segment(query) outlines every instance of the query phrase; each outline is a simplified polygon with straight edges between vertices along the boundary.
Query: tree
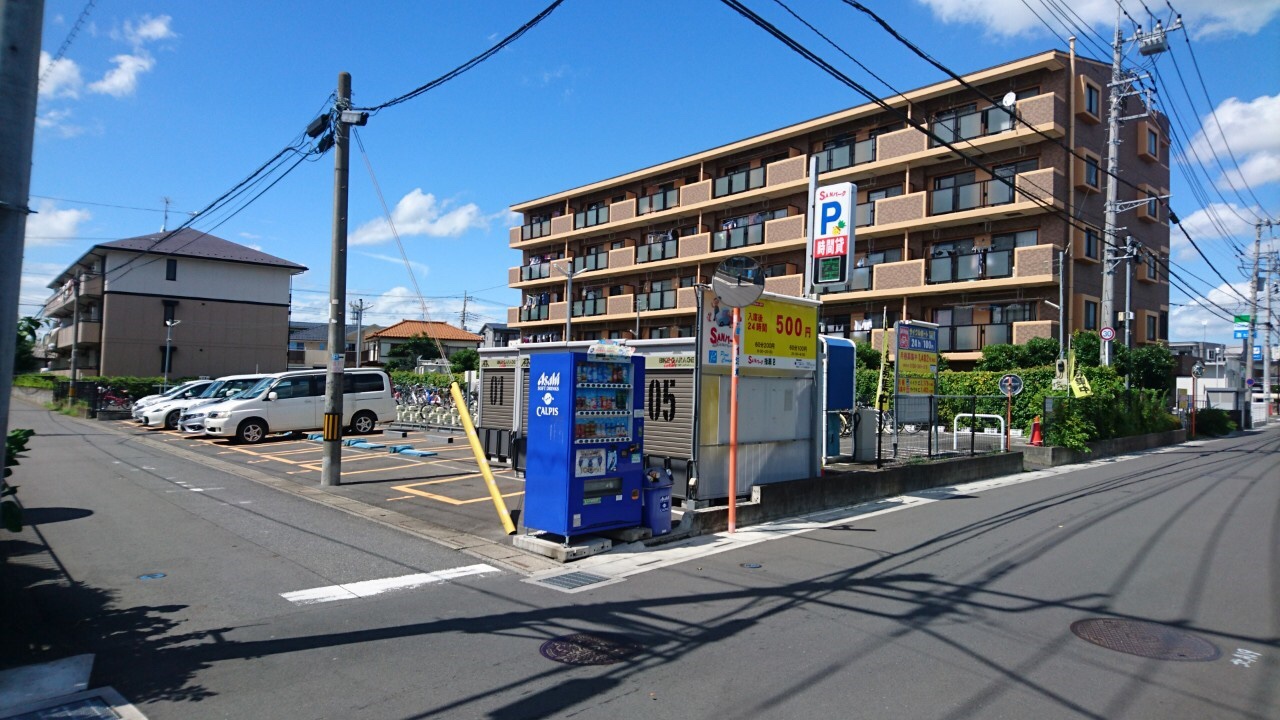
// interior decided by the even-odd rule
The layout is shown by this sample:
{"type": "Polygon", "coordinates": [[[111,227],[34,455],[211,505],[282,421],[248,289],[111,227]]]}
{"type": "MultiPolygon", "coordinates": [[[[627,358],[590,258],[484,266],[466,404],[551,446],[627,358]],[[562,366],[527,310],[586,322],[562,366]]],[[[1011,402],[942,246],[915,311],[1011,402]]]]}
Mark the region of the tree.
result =
{"type": "Polygon", "coordinates": [[[469,348],[456,352],[450,359],[452,372],[459,373],[470,370],[477,370],[479,366],[479,355],[477,350],[469,348]]]}
{"type": "Polygon", "coordinates": [[[1077,366],[1087,366],[1096,367],[1100,365],[1100,337],[1098,333],[1090,331],[1078,330],[1073,333],[1072,340],[1072,347],[1075,352],[1077,366]]]}
{"type": "Polygon", "coordinates": [[[1021,362],[1022,351],[1019,346],[1007,344],[986,345],[982,349],[982,359],[976,363],[975,369],[980,371],[1005,372],[1022,367],[1021,362]]]}
{"type": "Polygon", "coordinates": [[[391,349],[383,366],[388,370],[416,370],[418,358],[429,360],[439,358],[440,354],[434,341],[423,334],[418,334],[391,349]]]}
{"type": "Polygon", "coordinates": [[[1059,343],[1056,339],[1036,337],[1029,340],[1025,345],[1021,346],[1024,358],[1021,367],[1025,368],[1051,366],[1055,364],[1059,356],[1060,348],[1059,343]]]}
{"type": "Polygon", "coordinates": [[[35,372],[41,367],[41,361],[33,355],[38,332],[45,322],[35,317],[28,316],[20,319],[17,324],[17,336],[14,363],[14,374],[21,374],[35,372]]]}
{"type": "Polygon", "coordinates": [[[879,370],[881,363],[881,353],[877,350],[868,342],[863,341],[855,342],[855,355],[858,369],[864,369],[879,370]]]}
{"type": "Polygon", "coordinates": [[[1176,360],[1167,346],[1160,344],[1144,345],[1134,349],[1129,355],[1130,386],[1169,392],[1173,384],[1173,376],[1176,365],[1176,360]]]}

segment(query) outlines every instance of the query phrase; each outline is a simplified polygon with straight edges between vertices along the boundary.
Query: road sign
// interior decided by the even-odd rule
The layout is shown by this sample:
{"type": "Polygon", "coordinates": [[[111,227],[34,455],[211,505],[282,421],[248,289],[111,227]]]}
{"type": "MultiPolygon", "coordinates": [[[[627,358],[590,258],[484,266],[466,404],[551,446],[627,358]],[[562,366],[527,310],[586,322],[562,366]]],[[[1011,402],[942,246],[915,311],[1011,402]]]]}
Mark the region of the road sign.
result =
{"type": "Polygon", "coordinates": [[[1100,335],[1103,341],[1111,342],[1115,337],[1115,332],[1114,328],[1110,327],[1105,327],[1101,329],[1100,335]]]}
{"type": "Polygon", "coordinates": [[[1000,378],[999,385],[1001,391],[1007,395],[1019,395],[1023,388],[1023,380],[1019,375],[1013,374],[1006,374],[1000,378]]]}
{"type": "Polygon", "coordinates": [[[814,218],[815,230],[811,238],[810,255],[812,259],[811,282],[815,285],[841,285],[848,282],[852,259],[854,237],[856,185],[845,182],[818,188],[814,202],[814,218]]]}
{"type": "Polygon", "coordinates": [[[1255,361],[1261,361],[1263,358],[1262,353],[1262,349],[1260,345],[1254,345],[1253,350],[1252,359],[1255,361]]]}
{"type": "Polygon", "coordinates": [[[1238,323],[1236,324],[1245,323],[1246,324],[1250,322],[1252,316],[1248,315],[1234,315],[1233,318],[1233,322],[1238,323]]]}
{"type": "Polygon", "coordinates": [[[1246,382],[1247,387],[1252,387],[1256,384],[1256,380],[1253,378],[1247,378],[1245,382],[1246,382]]]}
{"type": "Polygon", "coordinates": [[[1238,329],[1234,330],[1233,337],[1235,339],[1247,339],[1249,335],[1248,328],[1244,329],[1238,329]]]}

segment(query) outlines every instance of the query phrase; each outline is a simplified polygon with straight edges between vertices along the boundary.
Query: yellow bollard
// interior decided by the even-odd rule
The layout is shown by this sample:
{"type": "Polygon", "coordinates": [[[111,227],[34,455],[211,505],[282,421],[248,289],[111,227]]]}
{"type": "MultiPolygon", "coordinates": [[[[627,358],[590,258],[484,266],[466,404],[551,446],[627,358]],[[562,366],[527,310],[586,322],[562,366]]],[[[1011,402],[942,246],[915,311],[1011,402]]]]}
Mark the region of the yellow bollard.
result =
{"type": "Polygon", "coordinates": [[[489,467],[487,459],[479,440],[464,396],[458,384],[453,381],[450,388],[452,397],[482,475],[504,528],[508,535],[516,535],[516,529],[489,467]]]}

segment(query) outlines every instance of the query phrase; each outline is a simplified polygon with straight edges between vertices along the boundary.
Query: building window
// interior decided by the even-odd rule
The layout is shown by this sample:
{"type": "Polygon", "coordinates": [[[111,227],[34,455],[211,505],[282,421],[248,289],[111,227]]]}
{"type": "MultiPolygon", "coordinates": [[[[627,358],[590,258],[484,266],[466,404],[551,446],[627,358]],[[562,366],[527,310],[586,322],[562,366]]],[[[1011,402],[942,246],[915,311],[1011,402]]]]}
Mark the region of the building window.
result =
{"type": "Polygon", "coordinates": [[[789,263],[774,263],[763,267],[763,274],[765,278],[778,277],[788,275],[789,263]]]}
{"type": "Polygon", "coordinates": [[[1149,341],[1156,341],[1158,338],[1158,318],[1152,315],[1148,315],[1145,317],[1146,325],[1146,339],[1149,341]]]}
{"type": "Polygon", "coordinates": [[[177,263],[176,259],[166,259],[166,281],[176,281],[177,269],[177,263]]]}
{"type": "Polygon", "coordinates": [[[1084,300],[1084,316],[1083,321],[1085,330],[1098,330],[1098,303],[1094,301],[1084,300]]]}
{"type": "Polygon", "coordinates": [[[680,288],[690,288],[695,286],[697,278],[694,276],[686,276],[680,278],[680,288]]]}
{"type": "Polygon", "coordinates": [[[1100,174],[1099,159],[1091,156],[1085,156],[1084,165],[1085,170],[1084,179],[1085,184],[1096,189],[1100,188],[1100,174]]]}
{"type": "Polygon", "coordinates": [[[1086,228],[1084,232],[1084,244],[1083,251],[1085,257],[1095,260],[1099,259],[1100,238],[1098,232],[1092,228],[1086,228]]]}
{"type": "Polygon", "coordinates": [[[1085,111],[1095,116],[1100,116],[1100,89],[1095,86],[1090,84],[1085,84],[1085,111]]]}
{"type": "Polygon", "coordinates": [[[1159,137],[1158,133],[1151,129],[1148,129],[1146,133],[1146,153],[1154,159],[1159,159],[1159,137]]]}
{"type": "Polygon", "coordinates": [[[174,300],[163,300],[163,321],[166,325],[173,322],[176,318],[176,309],[178,302],[174,300]]]}
{"type": "Polygon", "coordinates": [[[1157,258],[1153,255],[1149,255],[1146,259],[1146,279],[1153,281],[1159,281],[1157,262],[1157,258]]]}
{"type": "Polygon", "coordinates": [[[668,339],[672,337],[671,328],[667,327],[657,327],[649,329],[649,339],[668,339]]]}
{"type": "Polygon", "coordinates": [[[677,327],[677,337],[693,337],[694,333],[694,329],[692,325],[683,325],[677,327]]]}
{"type": "Polygon", "coordinates": [[[291,351],[301,351],[305,350],[305,346],[303,342],[297,341],[290,341],[288,344],[288,349],[291,351]]]}

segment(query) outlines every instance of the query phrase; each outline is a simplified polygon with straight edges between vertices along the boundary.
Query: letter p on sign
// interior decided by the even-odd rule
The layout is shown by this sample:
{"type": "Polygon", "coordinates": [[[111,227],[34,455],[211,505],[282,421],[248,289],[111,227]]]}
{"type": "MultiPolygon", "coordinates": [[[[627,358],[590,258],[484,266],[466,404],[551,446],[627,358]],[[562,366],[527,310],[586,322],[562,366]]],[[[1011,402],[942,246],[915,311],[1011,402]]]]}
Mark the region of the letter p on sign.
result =
{"type": "Polygon", "coordinates": [[[828,227],[831,223],[840,220],[842,203],[838,202],[824,202],[821,207],[819,228],[820,226],[820,230],[819,234],[824,236],[830,234],[828,227]]]}

